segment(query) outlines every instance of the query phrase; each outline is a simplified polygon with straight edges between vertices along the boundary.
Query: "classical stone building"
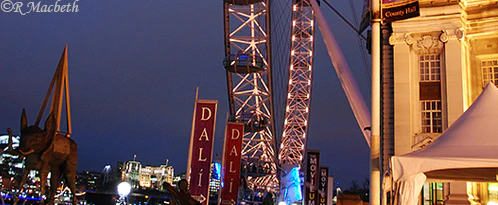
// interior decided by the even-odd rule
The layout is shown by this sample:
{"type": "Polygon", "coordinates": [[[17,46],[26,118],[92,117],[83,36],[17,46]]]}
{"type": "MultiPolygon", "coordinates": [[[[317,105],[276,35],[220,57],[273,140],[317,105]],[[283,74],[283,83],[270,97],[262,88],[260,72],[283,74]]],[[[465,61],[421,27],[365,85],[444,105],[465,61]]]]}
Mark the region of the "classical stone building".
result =
{"type": "Polygon", "coordinates": [[[158,167],[152,166],[148,166],[142,167],[140,174],[140,179],[139,183],[140,187],[145,188],[152,188],[154,189],[163,191],[164,190],[162,185],[165,181],[172,185],[174,173],[174,168],[166,163],[165,165],[159,165],[158,167]]]}
{"type": "Polygon", "coordinates": [[[121,180],[129,182],[133,188],[149,188],[158,190],[163,191],[163,187],[162,185],[164,182],[173,183],[174,171],[174,167],[169,165],[168,164],[169,160],[166,160],[165,164],[157,166],[143,166],[140,161],[131,160],[124,163],[121,170],[121,180]]]}
{"type": "MultiPolygon", "coordinates": [[[[387,158],[391,155],[402,155],[422,148],[438,138],[474,101],[488,82],[498,84],[498,0],[420,0],[420,17],[394,22],[383,27],[384,45],[382,49],[383,54],[382,87],[383,101],[382,110],[383,120],[382,124],[384,169],[387,165],[387,158]]],[[[468,183],[462,182],[442,183],[434,182],[425,184],[420,204],[489,204],[498,203],[498,185],[491,183],[468,183]]]]}

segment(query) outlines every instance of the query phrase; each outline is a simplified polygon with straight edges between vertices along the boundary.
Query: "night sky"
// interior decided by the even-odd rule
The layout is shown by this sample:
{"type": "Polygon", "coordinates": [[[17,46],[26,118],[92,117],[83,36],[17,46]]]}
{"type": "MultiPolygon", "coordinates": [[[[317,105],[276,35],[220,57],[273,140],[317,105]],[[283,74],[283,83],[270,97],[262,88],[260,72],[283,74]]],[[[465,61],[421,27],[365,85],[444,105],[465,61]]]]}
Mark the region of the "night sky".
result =
{"type": "MultiPolygon", "coordinates": [[[[221,153],[225,117],[228,107],[225,69],[222,65],[224,54],[223,23],[223,6],[221,0],[181,0],[143,1],[121,0],[83,0],[78,2],[79,13],[32,13],[22,16],[18,13],[0,13],[0,133],[5,133],[10,126],[18,136],[22,107],[27,109],[28,123],[33,125],[65,44],[69,44],[69,76],[73,133],[71,137],[79,144],[79,170],[101,171],[108,161],[114,167],[117,161],[131,160],[136,153],[138,160],[147,165],[161,165],[168,158],[176,173],[185,172],[196,86],[200,89],[199,98],[219,100],[215,147],[216,153],[221,153]]],[[[315,62],[308,148],[321,150],[321,164],[330,167],[330,173],[344,187],[348,187],[353,179],[360,184],[369,176],[369,149],[358,127],[328,55],[320,33],[316,32],[315,62]]],[[[356,34],[327,7],[322,3],[322,9],[346,57],[365,98],[370,106],[370,75],[362,60],[356,34]]],[[[354,23],[353,16],[349,1],[340,0],[328,1],[354,23]]],[[[358,22],[361,15],[362,0],[353,0],[358,22]]]]}

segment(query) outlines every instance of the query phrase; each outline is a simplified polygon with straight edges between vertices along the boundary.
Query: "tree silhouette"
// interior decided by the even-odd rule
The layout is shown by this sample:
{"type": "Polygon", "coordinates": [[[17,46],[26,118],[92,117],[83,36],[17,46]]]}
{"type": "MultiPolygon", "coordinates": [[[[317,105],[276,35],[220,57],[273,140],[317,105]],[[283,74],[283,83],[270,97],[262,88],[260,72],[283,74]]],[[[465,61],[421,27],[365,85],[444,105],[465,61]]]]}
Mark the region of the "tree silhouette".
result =
{"type": "Polygon", "coordinates": [[[359,195],[361,199],[365,202],[369,202],[369,190],[370,182],[368,177],[367,176],[365,180],[362,184],[362,188],[360,188],[358,184],[354,179],[351,183],[351,187],[350,188],[343,191],[344,194],[354,194],[359,195]]]}

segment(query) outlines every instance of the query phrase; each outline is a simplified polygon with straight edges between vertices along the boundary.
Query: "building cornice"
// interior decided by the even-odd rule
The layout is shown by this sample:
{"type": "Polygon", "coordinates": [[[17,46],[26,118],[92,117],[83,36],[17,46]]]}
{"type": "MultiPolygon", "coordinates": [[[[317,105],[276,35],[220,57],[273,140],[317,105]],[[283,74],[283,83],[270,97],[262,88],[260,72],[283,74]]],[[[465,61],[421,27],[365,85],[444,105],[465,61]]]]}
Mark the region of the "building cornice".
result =
{"type": "Polygon", "coordinates": [[[484,8],[490,5],[496,5],[498,4],[498,0],[460,0],[460,3],[464,8],[469,9],[473,7],[478,8],[484,8]]]}
{"type": "Polygon", "coordinates": [[[447,30],[451,30],[462,27],[462,20],[459,14],[454,14],[452,15],[441,16],[429,17],[423,17],[413,18],[409,20],[394,22],[392,24],[394,34],[395,33],[418,33],[436,31],[447,30]]]}
{"type": "Polygon", "coordinates": [[[392,45],[403,43],[412,47],[415,52],[436,52],[440,46],[436,40],[444,44],[450,40],[464,40],[463,43],[467,44],[467,41],[477,36],[490,37],[498,35],[498,5],[498,0],[466,0],[452,1],[428,0],[420,0],[420,17],[397,21],[392,23],[393,32],[389,39],[389,43],[392,45]]]}
{"type": "MultiPolygon", "coordinates": [[[[388,42],[392,45],[399,43],[406,43],[407,45],[411,45],[415,43],[423,37],[428,42],[427,37],[429,34],[434,38],[442,42],[446,42],[451,39],[462,39],[464,36],[462,21],[459,15],[449,15],[451,16],[446,16],[418,18],[418,20],[394,22],[392,25],[393,27],[393,32],[388,42]]],[[[425,45],[429,45],[426,41],[425,45]]]]}

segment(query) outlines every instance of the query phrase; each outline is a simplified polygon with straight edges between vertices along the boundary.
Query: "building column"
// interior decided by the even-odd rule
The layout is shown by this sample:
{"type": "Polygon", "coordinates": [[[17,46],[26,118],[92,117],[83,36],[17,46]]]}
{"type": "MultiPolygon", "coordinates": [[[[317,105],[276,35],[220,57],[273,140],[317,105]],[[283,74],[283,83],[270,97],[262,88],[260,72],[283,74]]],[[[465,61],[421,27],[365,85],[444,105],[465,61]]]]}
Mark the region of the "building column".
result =
{"type": "Polygon", "coordinates": [[[446,200],[445,205],[460,205],[464,204],[469,205],[470,203],[468,199],[467,192],[467,183],[465,182],[451,182],[449,188],[450,186],[450,194],[447,201],[446,200]]]}
{"type": "Polygon", "coordinates": [[[445,55],[446,83],[445,88],[447,96],[446,95],[447,109],[447,121],[449,127],[464,111],[464,97],[464,74],[465,70],[462,63],[462,46],[460,41],[455,37],[451,37],[445,44],[445,55]]]}
{"type": "Polygon", "coordinates": [[[411,92],[410,83],[411,79],[410,72],[410,47],[407,43],[397,41],[394,46],[394,95],[394,105],[396,112],[394,112],[394,119],[396,119],[394,125],[394,136],[396,136],[394,140],[395,147],[394,154],[399,155],[405,154],[411,152],[411,133],[410,128],[411,118],[410,120],[411,112],[411,92]]]}

